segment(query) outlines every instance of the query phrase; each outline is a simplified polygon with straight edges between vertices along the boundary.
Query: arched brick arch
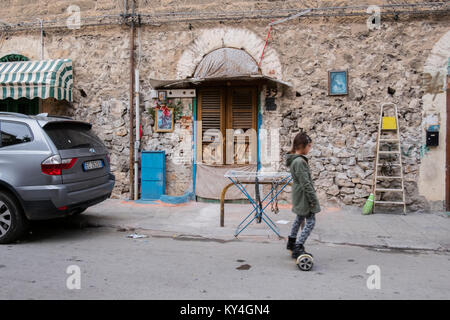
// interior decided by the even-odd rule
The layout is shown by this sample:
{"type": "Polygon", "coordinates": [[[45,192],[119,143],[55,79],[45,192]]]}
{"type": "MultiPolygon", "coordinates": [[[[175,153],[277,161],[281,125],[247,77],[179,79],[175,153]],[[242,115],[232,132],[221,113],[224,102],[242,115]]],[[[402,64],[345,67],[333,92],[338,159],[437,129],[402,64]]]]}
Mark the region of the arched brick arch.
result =
{"type": "Polygon", "coordinates": [[[444,79],[443,75],[446,75],[447,71],[448,60],[450,56],[450,30],[444,35],[440,39],[434,46],[424,65],[424,72],[429,74],[433,76],[440,72],[442,76],[440,78],[444,79]]]}
{"type": "Polygon", "coordinates": [[[443,210],[440,206],[445,198],[445,179],[446,173],[445,169],[446,157],[446,145],[450,142],[446,141],[447,123],[447,117],[450,116],[446,111],[446,94],[444,90],[447,72],[448,60],[450,56],[450,31],[447,31],[434,46],[425,62],[423,71],[426,80],[424,83],[425,94],[422,98],[423,102],[422,117],[422,144],[425,140],[426,117],[430,114],[439,116],[440,122],[440,137],[439,146],[431,148],[421,160],[419,167],[419,177],[418,182],[419,194],[424,196],[432,205],[434,201],[438,206],[439,210],[443,210]]]}
{"type": "Polygon", "coordinates": [[[0,62],[8,62],[25,61],[29,61],[29,58],[19,54],[11,54],[0,57],[0,62]]]}
{"type": "MultiPolygon", "coordinates": [[[[11,54],[19,54],[25,56],[31,60],[40,60],[41,58],[40,49],[41,51],[41,42],[38,37],[34,38],[29,36],[15,36],[6,40],[5,40],[0,48],[0,57],[2,57],[11,54]]],[[[48,59],[49,55],[46,47],[44,47],[44,59],[48,59]]]]}
{"type": "MultiPolygon", "coordinates": [[[[197,66],[205,55],[217,49],[228,47],[242,49],[252,56],[257,61],[259,61],[265,42],[253,32],[247,29],[229,28],[217,28],[213,29],[202,30],[198,37],[193,41],[183,53],[178,62],[177,67],[177,79],[183,79],[192,76],[197,66]]],[[[282,73],[281,64],[279,60],[278,55],[274,49],[266,47],[261,67],[262,74],[277,79],[282,80],[282,73]]]]}

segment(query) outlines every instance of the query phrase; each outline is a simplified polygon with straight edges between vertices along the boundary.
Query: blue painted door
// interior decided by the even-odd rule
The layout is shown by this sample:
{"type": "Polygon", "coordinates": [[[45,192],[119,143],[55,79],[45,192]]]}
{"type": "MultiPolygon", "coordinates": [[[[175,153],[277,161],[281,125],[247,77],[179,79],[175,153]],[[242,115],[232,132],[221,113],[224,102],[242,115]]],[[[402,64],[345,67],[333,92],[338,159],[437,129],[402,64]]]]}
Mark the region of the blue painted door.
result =
{"type": "Polygon", "coordinates": [[[165,151],[142,151],[141,156],[141,198],[144,200],[155,200],[159,199],[161,195],[165,194],[165,151]]]}

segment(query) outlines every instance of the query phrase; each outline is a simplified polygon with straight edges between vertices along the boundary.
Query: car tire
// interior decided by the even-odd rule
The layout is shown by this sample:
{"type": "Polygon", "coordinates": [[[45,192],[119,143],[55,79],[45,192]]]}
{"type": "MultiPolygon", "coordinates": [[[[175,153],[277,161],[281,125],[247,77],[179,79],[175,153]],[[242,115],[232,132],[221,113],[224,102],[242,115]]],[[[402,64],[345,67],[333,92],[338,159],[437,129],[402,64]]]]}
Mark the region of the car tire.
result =
{"type": "Polygon", "coordinates": [[[0,244],[6,244],[11,243],[19,239],[27,231],[28,221],[25,216],[21,207],[18,202],[11,194],[1,191],[0,192],[0,244]]]}

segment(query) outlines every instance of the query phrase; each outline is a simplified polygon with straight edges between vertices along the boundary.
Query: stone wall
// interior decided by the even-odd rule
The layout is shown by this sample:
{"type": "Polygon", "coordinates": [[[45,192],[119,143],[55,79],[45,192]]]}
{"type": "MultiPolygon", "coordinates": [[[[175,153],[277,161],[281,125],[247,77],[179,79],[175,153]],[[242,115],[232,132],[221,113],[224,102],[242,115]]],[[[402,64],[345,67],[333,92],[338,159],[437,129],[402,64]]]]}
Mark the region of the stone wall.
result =
{"type": "MultiPolygon", "coordinates": [[[[267,50],[274,59],[263,60],[262,70],[271,70],[266,66],[271,61],[279,62],[280,69],[278,77],[293,84],[277,101],[278,109],[274,111],[263,111],[263,126],[268,129],[280,127],[281,160],[290,148],[293,137],[301,130],[308,131],[315,142],[310,161],[320,198],[347,204],[362,205],[369,192],[372,181],[373,159],[380,103],[393,102],[399,106],[408,204],[412,210],[427,207],[427,200],[420,195],[417,185],[419,170],[423,155],[422,111],[424,107],[423,66],[433,46],[450,28],[450,22],[446,17],[401,17],[397,20],[384,19],[380,30],[368,31],[364,17],[354,18],[333,18],[293,20],[273,28],[267,50]],[[349,69],[349,96],[328,97],[328,70],[349,69]]],[[[93,123],[95,130],[111,151],[111,164],[117,179],[114,197],[127,197],[129,189],[128,172],[129,142],[128,129],[129,73],[129,27],[119,26],[85,27],[78,30],[58,29],[46,30],[44,58],[71,58],[74,66],[74,102],[68,114],[93,123]]],[[[154,133],[153,119],[146,109],[151,105],[150,92],[150,79],[174,79],[187,69],[179,68],[187,52],[200,38],[214,30],[238,30],[237,34],[251,34],[257,44],[264,43],[268,30],[267,21],[250,20],[246,21],[219,21],[146,25],[139,28],[136,37],[136,60],[141,76],[141,105],[143,132],[142,149],[165,150],[167,154],[167,193],[180,195],[186,191],[192,181],[192,166],[175,161],[178,146],[184,140],[180,128],[192,133],[192,99],[183,99],[183,118],[177,121],[175,133],[154,133]]],[[[36,11],[31,3],[11,0],[6,21],[31,20],[34,15],[65,17],[65,9],[69,4],[81,4],[83,14],[90,15],[121,13],[123,1],[40,1],[36,11]]],[[[19,53],[34,59],[39,59],[39,32],[10,32],[2,35],[0,54],[19,53]]],[[[306,7],[313,6],[356,4],[348,1],[266,1],[224,1],[223,10],[306,7]]],[[[196,1],[153,1],[139,0],[138,7],[141,12],[166,11],[172,8],[179,10],[218,10],[218,2],[196,1]]],[[[244,47],[249,45],[248,37],[232,39],[244,47]]],[[[276,169],[285,169],[283,159],[276,169]]]]}
{"type": "Polygon", "coordinates": [[[142,115],[143,135],[141,150],[161,150],[165,151],[166,157],[166,194],[171,195],[182,195],[192,186],[192,153],[188,154],[182,154],[181,152],[192,148],[193,124],[193,102],[191,98],[177,99],[172,100],[180,100],[183,106],[181,118],[175,121],[175,128],[173,133],[159,133],[154,131],[154,119],[152,115],[148,110],[153,102],[147,97],[145,103],[146,109],[142,115]]]}
{"type": "Polygon", "coordinates": [[[417,182],[424,147],[422,121],[423,96],[425,91],[423,84],[423,65],[434,44],[450,26],[446,21],[400,21],[383,23],[381,30],[368,31],[363,24],[335,25],[332,31],[328,26],[319,24],[307,27],[304,33],[299,34],[295,28],[283,28],[283,36],[274,35],[272,47],[287,48],[292,43],[302,43],[301,49],[293,50],[280,50],[280,57],[285,68],[286,79],[294,83],[294,90],[287,93],[280,103],[280,109],[266,118],[269,122],[277,116],[276,122],[281,124],[281,143],[284,151],[289,151],[294,136],[300,129],[309,132],[315,143],[311,156],[311,163],[316,184],[322,199],[335,199],[346,204],[362,204],[370,193],[372,181],[373,162],[379,118],[380,103],[392,102],[398,105],[402,140],[403,160],[407,194],[407,203],[412,210],[427,207],[427,201],[418,193],[417,182]],[[327,70],[349,69],[349,95],[342,97],[328,97],[327,70]]]}
{"type": "MultiPolygon", "coordinates": [[[[140,13],[148,14],[172,12],[185,12],[189,13],[196,12],[228,12],[259,10],[286,9],[349,6],[365,5],[369,2],[365,0],[301,0],[230,0],[222,1],[200,0],[135,0],[135,4],[136,10],[140,13]]],[[[59,20],[63,21],[71,15],[68,9],[71,6],[78,6],[83,17],[119,14],[124,13],[124,0],[12,0],[2,0],[2,11],[1,20],[12,23],[23,22],[34,22],[37,17],[48,21],[55,20],[59,20]]],[[[376,0],[369,3],[377,5],[399,3],[397,0],[376,0]]],[[[416,3],[425,2],[423,0],[409,0],[400,2],[402,3],[416,3]]],[[[132,0],[127,0],[129,11],[131,8],[132,0]]]]}

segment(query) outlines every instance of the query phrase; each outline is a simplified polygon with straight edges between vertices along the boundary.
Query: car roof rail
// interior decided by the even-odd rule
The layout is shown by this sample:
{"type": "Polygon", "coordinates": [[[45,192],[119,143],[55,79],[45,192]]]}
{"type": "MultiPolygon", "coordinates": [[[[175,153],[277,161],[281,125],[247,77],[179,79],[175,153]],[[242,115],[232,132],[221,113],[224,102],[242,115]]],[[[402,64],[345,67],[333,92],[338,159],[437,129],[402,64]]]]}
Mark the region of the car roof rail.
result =
{"type": "Polygon", "coordinates": [[[6,112],[0,111],[0,115],[5,116],[13,116],[23,118],[30,118],[30,116],[29,115],[21,114],[22,113],[6,112]]]}
{"type": "Polygon", "coordinates": [[[72,118],[68,116],[57,115],[53,115],[46,113],[41,113],[36,115],[38,117],[46,117],[57,118],[68,119],[72,120],[72,118]]]}

